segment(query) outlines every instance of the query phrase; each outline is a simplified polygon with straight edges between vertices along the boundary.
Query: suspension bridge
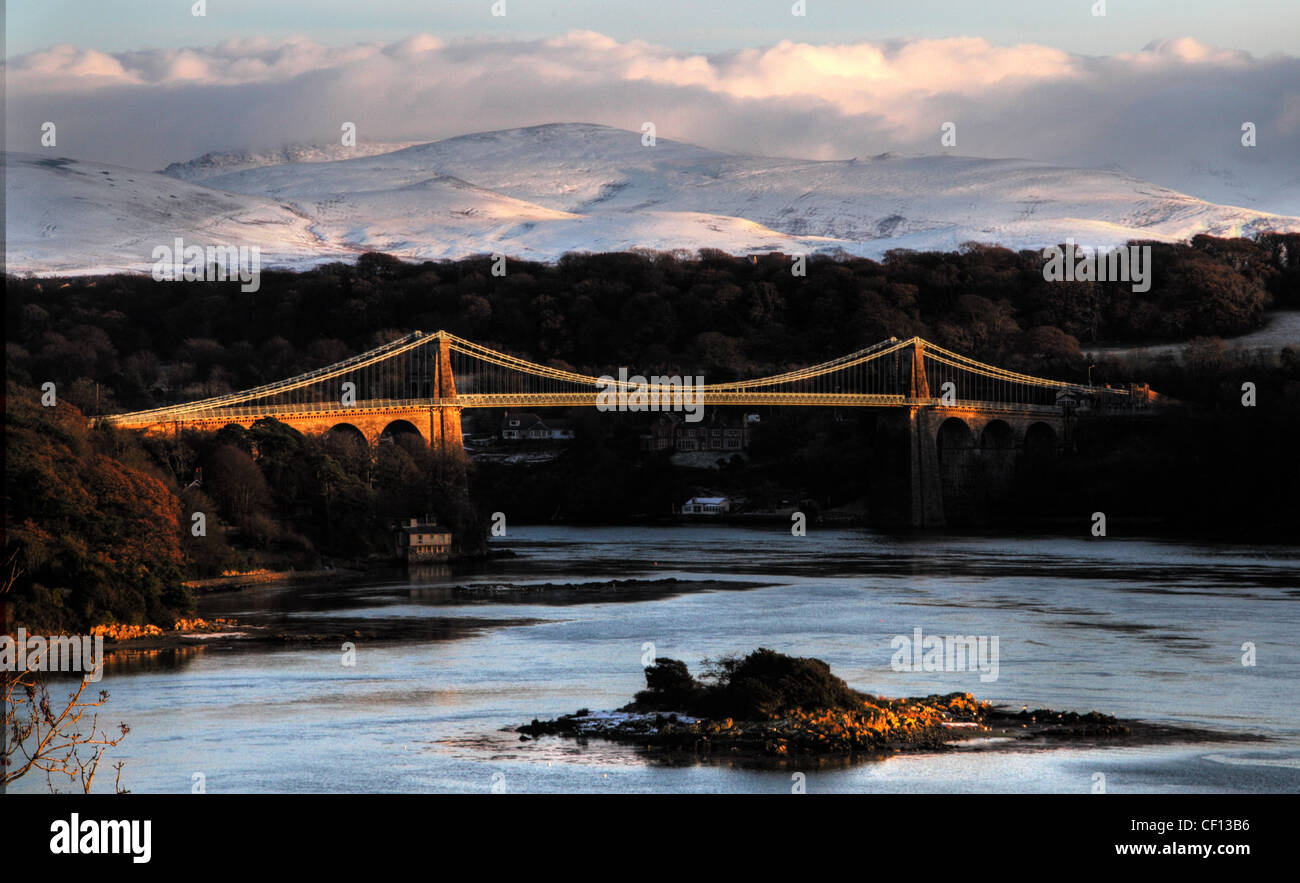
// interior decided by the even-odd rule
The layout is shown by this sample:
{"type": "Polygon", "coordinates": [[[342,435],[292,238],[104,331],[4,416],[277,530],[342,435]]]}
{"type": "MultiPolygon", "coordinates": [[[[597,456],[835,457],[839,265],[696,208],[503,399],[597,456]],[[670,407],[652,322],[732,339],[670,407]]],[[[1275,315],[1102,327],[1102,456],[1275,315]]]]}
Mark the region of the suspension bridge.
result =
{"type": "Polygon", "coordinates": [[[1154,398],[1146,387],[1098,388],[1032,376],[982,363],[917,337],[906,340],[893,338],[828,361],[759,378],[703,384],[684,390],[679,379],[598,377],[537,363],[443,332],[416,332],[334,364],[270,384],[190,402],[98,418],[96,422],[151,433],[212,432],[233,424],[247,428],[259,419],[272,418],[308,434],[347,430],[373,444],[388,432],[415,431],[431,446],[462,452],[461,410],[597,406],[610,395],[641,402],[678,403],[687,390],[701,406],[772,406],[861,407],[896,410],[908,425],[913,524],[943,522],[939,480],[945,455],[950,467],[974,451],[991,450],[990,460],[1033,445],[1059,445],[1070,417],[1076,410],[1130,410],[1144,407],[1154,398]]]}

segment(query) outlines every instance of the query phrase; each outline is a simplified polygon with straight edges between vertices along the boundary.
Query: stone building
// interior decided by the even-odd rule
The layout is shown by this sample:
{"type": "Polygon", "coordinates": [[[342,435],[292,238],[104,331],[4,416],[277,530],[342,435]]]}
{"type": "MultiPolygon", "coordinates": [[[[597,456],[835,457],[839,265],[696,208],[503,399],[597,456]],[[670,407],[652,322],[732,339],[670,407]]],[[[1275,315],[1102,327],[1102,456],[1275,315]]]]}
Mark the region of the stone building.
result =
{"type": "Polygon", "coordinates": [[[441,528],[432,520],[421,521],[411,517],[398,528],[395,540],[395,549],[397,556],[409,563],[445,562],[450,558],[453,536],[451,531],[441,528]]]}

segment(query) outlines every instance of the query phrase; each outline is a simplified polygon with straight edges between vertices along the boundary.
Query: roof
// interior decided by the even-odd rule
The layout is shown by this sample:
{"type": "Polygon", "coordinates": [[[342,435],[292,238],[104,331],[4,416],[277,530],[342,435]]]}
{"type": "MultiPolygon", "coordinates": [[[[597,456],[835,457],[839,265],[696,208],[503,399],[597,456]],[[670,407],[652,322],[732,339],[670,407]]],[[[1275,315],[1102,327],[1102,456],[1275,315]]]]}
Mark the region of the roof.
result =
{"type": "Polygon", "coordinates": [[[453,533],[449,529],[440,527],[435,524],[424,524],[426,525],[408,526],[402,526],[399,530],[404,536],[408,536],[415,534],[445,534],[449,536],[453,533]]]}
{"type": "Polygon", "coordinates": [[[702,505],[720,505],[724,503],[729,502],[729,498],[725,497],[694,497],[687,501],[687,505],[693,504],[702,505]]]}
{"type": "Polygon", "coordinates": [[[547,425],[537,414],[529,412],[507,412],[502,419],[502,428],[514,428],[520,430],[527,430],[539,425],[549,428],[547,425]],[[518,420],[520,424],[516,427],[511,427],[511,421],[518,420]]]}

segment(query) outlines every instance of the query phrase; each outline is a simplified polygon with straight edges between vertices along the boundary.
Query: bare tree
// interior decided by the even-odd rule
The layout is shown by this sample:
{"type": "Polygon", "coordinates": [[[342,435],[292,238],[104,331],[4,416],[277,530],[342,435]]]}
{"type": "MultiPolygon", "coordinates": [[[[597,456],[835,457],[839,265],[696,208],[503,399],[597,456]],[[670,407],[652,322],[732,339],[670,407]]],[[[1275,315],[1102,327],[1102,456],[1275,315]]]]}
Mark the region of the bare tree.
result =
{"type": "MultiPolygon", "coordinates": [[[[112,736],[99,726],[99,711],[109,699],[108,691],[100,691],[97,698],[83,697],[89,682],[80,679],[66,702],[52,702],[50,688],[40,674],[27,669],[21,672],[0,669],[0,694],[3,698],[3,717],[0,721],[0,795],[12,783],[33,771],[44,771],[50,791],[57,791],[56,782],[66,777],[79,785],[83,792],[89,793],[105,751],[119,744],[130,730],[124,723],[119,725],[120,735],[112,736]]],[[[8,593],[20,573],[11,557],[9,572],[0,588],[0,635],[8,634],[10,626],[8,593]]],[[[122,794],[120,762],[113,767],[117,772],[115,790],[122,794]]]]}

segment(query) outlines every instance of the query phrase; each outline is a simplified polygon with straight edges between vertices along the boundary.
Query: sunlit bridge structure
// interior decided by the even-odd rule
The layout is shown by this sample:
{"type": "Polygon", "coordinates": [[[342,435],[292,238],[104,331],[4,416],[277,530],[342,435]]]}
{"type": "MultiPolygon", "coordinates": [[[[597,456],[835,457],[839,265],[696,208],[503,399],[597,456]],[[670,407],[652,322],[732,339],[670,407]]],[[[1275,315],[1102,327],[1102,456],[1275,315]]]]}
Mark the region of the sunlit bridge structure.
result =
{"type": "MultiPolygon", "coordinates": [[[[215,431],[232,424],[247,428],[261,418],[272,418],[306,433],[347,432],[374,444],[388,431],[417,431],[426,443],[447,450],[462,451],[461,412],[467,408],[529,408],[597,406],[600,395],[646,392],[652,400],[667,402],[682,393],[680,387],[608,379],[540,364],[443,332],[417,332],[326,367],[266,385],[201,400],[99,418],[105,424],[152,433],[215,431]]],[[[1070,418],[1079,411],[1129,411],[1146,407],[1153,397],[1148,389],[1133,385],[1126,389],[1096,388],[1027,375],[982,363],[917,337],[906,340],[893,338],[825,362],[764,377],[700,385],[694,392],[702,406],[860,407],[892,410],[907,423],[912,524],[943,523],[940,475],[945,466],[960,471],[969,451],[993,451],[985,460],[997,460],[1000,452],[1059,446],[1068,431],[1070,418]]]]}

